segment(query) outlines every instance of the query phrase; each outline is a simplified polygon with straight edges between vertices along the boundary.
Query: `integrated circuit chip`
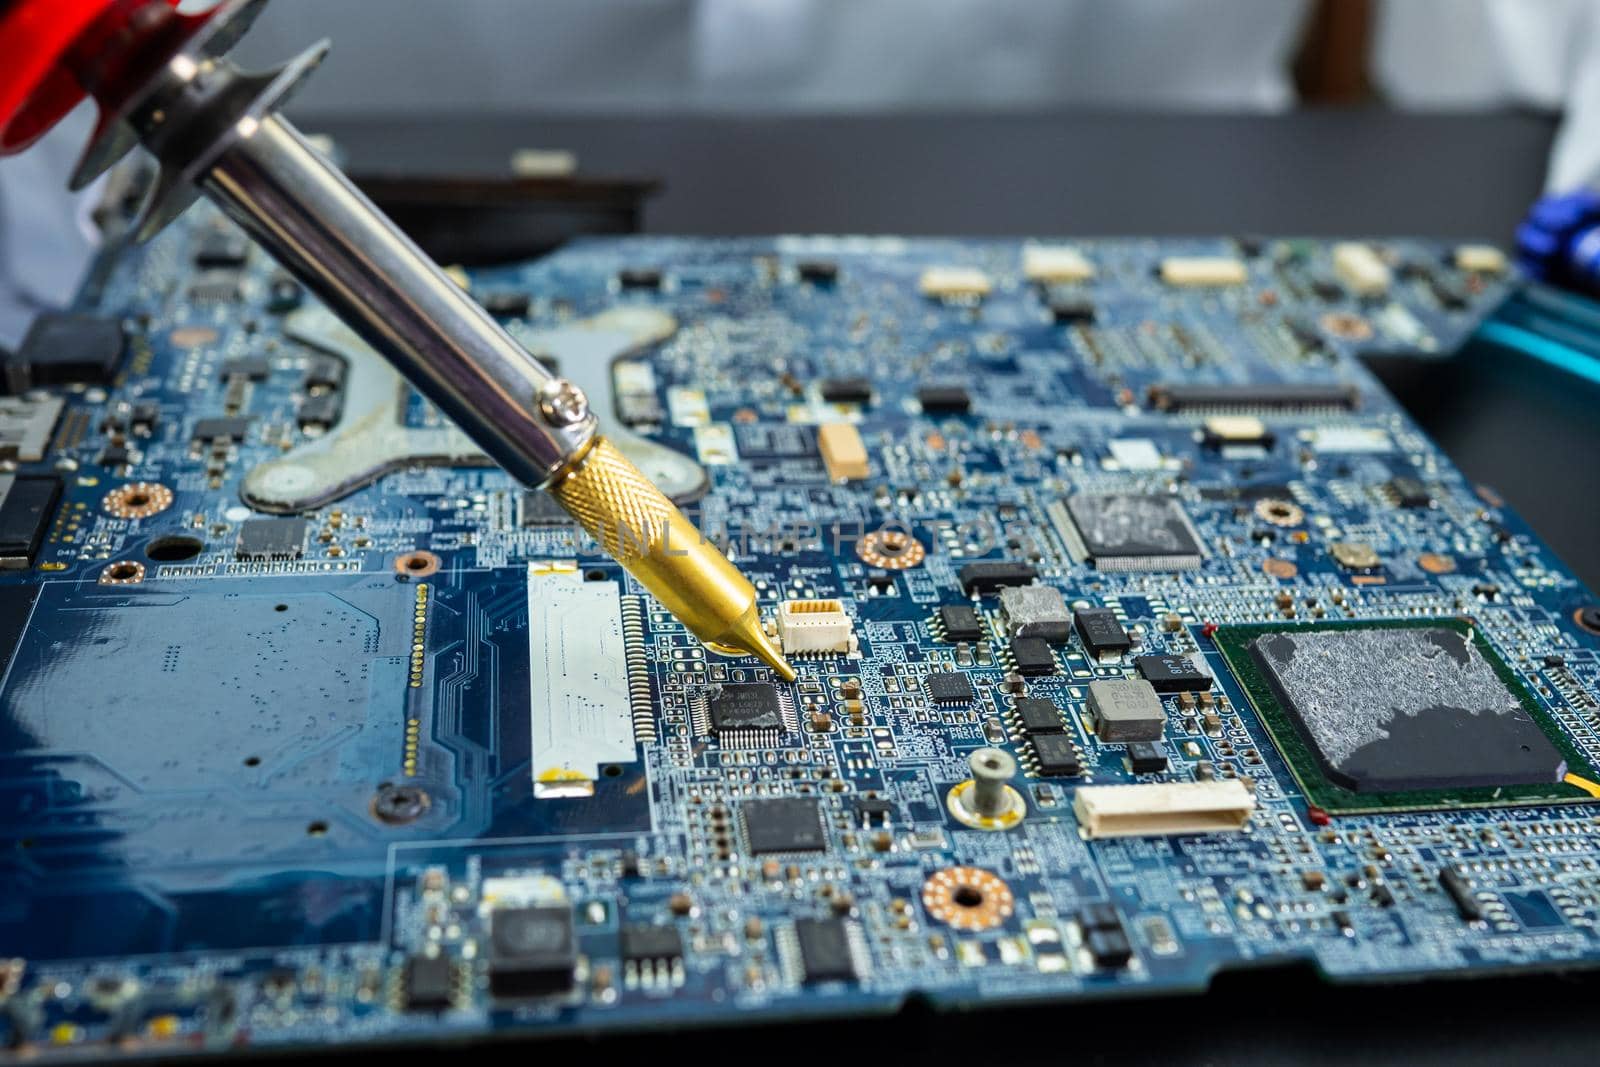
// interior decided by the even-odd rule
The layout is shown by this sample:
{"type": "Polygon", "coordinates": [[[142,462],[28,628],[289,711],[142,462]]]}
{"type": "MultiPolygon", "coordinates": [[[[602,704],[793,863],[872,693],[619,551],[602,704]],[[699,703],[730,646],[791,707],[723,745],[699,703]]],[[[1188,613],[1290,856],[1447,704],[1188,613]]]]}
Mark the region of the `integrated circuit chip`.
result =
{"type": "Polygon", "coordinates": [[[975,697],[975,692],[970,681],[965,674],[955,671],[929,674],[924,681],[924,688],[929,700],[935,703],[970,704],[975,697]]]}
{"type": "Polygon", "coordinates": [[[1178,499],[1159,495],[1113,494],[1109,495],[1077,495],[1052,504],[1048,510],[1053,523],[1074,558],[1106,571],[1167,571],[1199,568],[1204,559],[1199,537],[1178,499]]]}
{"type": "Polygon", "coordinates": [[[120,320],[88,313],[47,311],[35,317],[14,356],[0,361],[0,392],[20,394],[32,388],[78,382],[103,385],[112,382],[126,346],[120,320]]]}
{"type": "Polygon", "coordinates": [[[1029,744],[1037,772],[1043,777],[1073,777],[1082,773],[1082,765],[1076,748],[1065,734],[1042,734],[1029,738],[1029,744]]]}
{"type": "Polygon", "coordinates": [[[620,933],[619,949],[621,958],[626,962],[641,963],[669,963],[682,959],[684,952],[684,942],[677,927],[657,924],[634,924],[623,927],[620,933]]]}
{"type": "Polygon", "coordinates": [[[1013,664],[1018,672],[1026,676],[1033,676],[1053,674],[1056,670],[1056,661],[1048,643],[1040,638],[1022,637],[1012,641],[1010,651],[1013,664]]]}
{"type": "Polygon", "coordinates": [[[986,595],[1007,587],[1031,584],[1037,576],[1037,570],[1029,564],[1011,561],[980,561],[963,565],[957,573],[963,590],[967,594],[986,595]]]}
{"type": "Polygon", "coordinates": [[[971,405],[970,395],[963,386],[950,384],[934,384],[920,387],[917,391],[917,399],[923,411],[930,414],[962,414],[967,412],[971,405]]]}
{"type": "Polygon", "coordinates": [[[950,642],[977,641],[983,639],[984,631],[981,620],[971,605],[961,604],[941,605],[938,609],[938,617],[944,638],[950,642]]]}
{"type": "Polygon", "coordinates": [[[771,683],[759,682],[725,684],[706,701],[706,712],[709,729],[720,737],[738,733],[779,733],[787,727],[784,703],[779,691],[771,683]]]}
{"type": "Polygon", "coordinates": [[[1158,741],[1135,741],[1128,744],[1126,748],[1127,765],[1130,772],[1137,774],[1148,774],[1161,773],[1168,768],[1168,758],[1165,746],[1158,741]]]}
{"type": "Polygon", "coordinates": [[[751,853],[755,855],[792,852],[817,852],[826,850],[826,841],[817,802],[806,798],[774,798],[744,801],[741,808],[746,840],[751,853]]]}
{"type": "Polygon", "coordinates": [[[1434,620],[1415,624],[1393,623],[1326,624],[1312,627],[1239,627],[1218,642],[1310,798],[1328,810],[1362,810],[1580,798],[1583,793],[1560,783],[1570,767],[1591,774],[1579,756],[1476,631],[1464,620],[1434,620]]]}
{"type": "Polygon", "coordinates": [[[1208,674],[1197,668],[1189,657],[1181,655],[1145,655],[1134,657],[1132,663],[1139,675],[1159,693],[1202,692],[1210,689],[1212,679],[1208,674]]]}
{"type": "Polygon", "coordinates": [[[61,478],[54,476],[22,476],[0,472],[0,570],[25,569],[32,564],[53,518],[63,488],[61,478]]]}
{"type": "Polygon", "coordinates": [[[405,1008],[414,1011],[440,1010],[450,1007],[457,994],[455,965],[447,955],[428,956],[419,954],[408,959],[403,974],[402,995],[405,1008]]]}
{"type": "Polygon", "coordinates": [[[850,930],[846,921],[838,919],[822,919],[802,918],[795,921],[794,931],[804,983],[810,984],[827,981],[848,981],[858,977],[858,970],[850,940],[850,930]]]}
{"type": "Polygon", "coordinates": [[[236,545],[236,557],[245,560],[296,560],[303,554],[309,523],[305,518],[275,518],[249,519],[241,524],[236,545]]]}
{"type": "Polygon", "coordinates": [[[1044,733],[1058,733],[1063,731],[1064,725],[1059,708],[1049,700],[1029,697],[1019,697],[1014,703],[1012,711],[1018,726],[1023,733],[1029,735],[1044,733]]]}
{"type": "Polygon", "coordinates": [[[1113,610],[1103,608],[1083,608],[1074,613],[1074,624],[1086,651],[1092,656],[1098,658],[1120,656],[1132,647],[1131,639],[1113,610]]]}

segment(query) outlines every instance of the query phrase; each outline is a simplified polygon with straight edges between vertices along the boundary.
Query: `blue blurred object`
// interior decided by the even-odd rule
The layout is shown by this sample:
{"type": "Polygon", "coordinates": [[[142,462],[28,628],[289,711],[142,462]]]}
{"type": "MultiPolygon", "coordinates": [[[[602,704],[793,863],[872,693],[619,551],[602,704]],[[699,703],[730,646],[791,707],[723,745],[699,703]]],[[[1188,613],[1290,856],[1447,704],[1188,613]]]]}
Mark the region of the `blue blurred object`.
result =
{"type": "Polygon", "coordinates": [[[1520,264],[1529,276],[1552,285],[1600,296],[1600,190],[1584,188],[1543,197],[1535,203],[1516,232],[1517,251],[1520,264]]]}

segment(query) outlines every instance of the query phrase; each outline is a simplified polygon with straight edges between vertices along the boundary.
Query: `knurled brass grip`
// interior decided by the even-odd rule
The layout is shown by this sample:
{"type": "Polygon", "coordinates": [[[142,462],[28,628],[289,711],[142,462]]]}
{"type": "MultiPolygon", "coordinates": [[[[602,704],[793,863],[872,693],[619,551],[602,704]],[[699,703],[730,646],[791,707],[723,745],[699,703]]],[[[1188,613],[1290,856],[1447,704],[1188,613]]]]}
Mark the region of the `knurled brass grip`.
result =
{"type": "Polygon", "coordinates": [[[790,680],[795,675],[761,629],[755,589],[713,543],[709,542],[654,485],[604,437],[599,437],[576,467],[549,484],[548,491],[566,511],[698,638],[721,653],[754,653],[790,680]]]}

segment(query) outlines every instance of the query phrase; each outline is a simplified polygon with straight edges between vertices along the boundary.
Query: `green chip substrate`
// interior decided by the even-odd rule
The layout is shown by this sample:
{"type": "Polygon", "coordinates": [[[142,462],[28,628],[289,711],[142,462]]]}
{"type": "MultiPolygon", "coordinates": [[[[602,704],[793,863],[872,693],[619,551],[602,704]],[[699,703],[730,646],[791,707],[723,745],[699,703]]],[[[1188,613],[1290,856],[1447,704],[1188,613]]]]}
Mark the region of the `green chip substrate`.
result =
{"type": "Polygon", "coordinates": [[[1596,771],[1469,621],[1449,618],[1406,621],[1371,621],[1223,627],[1213,637],[1309,801],[1333,814],[1570,802],[1592,799],[1587,792],[1562,780],[1569,773],[1594,780],[1596,771]]]}

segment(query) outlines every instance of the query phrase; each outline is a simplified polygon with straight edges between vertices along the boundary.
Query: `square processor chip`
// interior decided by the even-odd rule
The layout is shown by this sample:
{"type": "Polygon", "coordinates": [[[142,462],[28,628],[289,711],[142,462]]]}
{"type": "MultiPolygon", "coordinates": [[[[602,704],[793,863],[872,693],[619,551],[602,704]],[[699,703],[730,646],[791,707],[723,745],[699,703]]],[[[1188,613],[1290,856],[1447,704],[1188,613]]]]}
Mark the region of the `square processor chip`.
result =
{"type": "Polygon", "coordinates": [[[1585,799],[1583,791],[1563,781],[1569,769],[1585,776],[1594,772],[1468,621],[1442,619],[1415,623],[1346,623],[1307,627],[1253,626],[1219,630],[1217,641],[1311,801],[1331,811],[1482,805],[1585,799]]]}
{"type": "Polygon", "coordinates": [[[1047,511],[1075,560],[1091,563],[1101,571],[1173,571],[1199,568],[1204,558],[1198,534],[1179,500],[1172,497],[1152,494],[1115,494],[1107,495],[1077,495],[1052,504],[1047,511]]]}

